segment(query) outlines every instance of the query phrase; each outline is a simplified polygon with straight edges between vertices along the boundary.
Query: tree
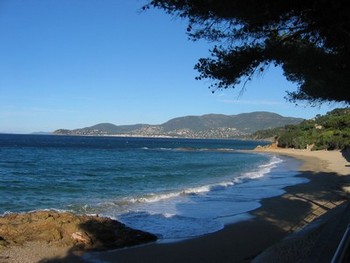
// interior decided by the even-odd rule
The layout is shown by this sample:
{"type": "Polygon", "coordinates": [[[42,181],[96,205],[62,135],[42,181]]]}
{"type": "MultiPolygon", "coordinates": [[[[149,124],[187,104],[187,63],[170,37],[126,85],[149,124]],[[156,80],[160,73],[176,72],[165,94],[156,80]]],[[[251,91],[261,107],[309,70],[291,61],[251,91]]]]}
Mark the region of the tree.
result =
{"type": "Polygon", "coordinates": [[[345,149],[350,147],[350,108],[345,108],[341,109],[335,109],[323,116],[319,115],[317,118],[310,120],[306,120],[296,125],[287,125],[282,128],[276,128],[263,131],[258,131],[253,134],[252,138],[264,139],[273,137],[277,138],[278,143],[278,147],[303,149],[307,148],[307,145],[313,145],[313,150],[318,150],[325,149],[329,150],[340,149],[345,149]]]}
{"type": "Polygon", "coordinates": [[[151,7],[163,9],[169,14],[189,20],[187,32],[191,40],[205,39],[215,43],[209,58],[201,58],[195,67],[199,72],[197,79],[208,79],[212,80],[210,87],[213,91],[217,89],[233,88],[238,85],[244,85],[257,74],[267,69],[270,65],[281,66],[287,79],[297,84],[299,89],[295,92],[288,92],[289,101],[307,100],[313,103],[332,101],[350,103],[350,92],[346,89],[350,88],[350,11],[347,0],[295,0],[291,1],[273,0],[154,0],[144,7],[146,9],[151,7]]]}

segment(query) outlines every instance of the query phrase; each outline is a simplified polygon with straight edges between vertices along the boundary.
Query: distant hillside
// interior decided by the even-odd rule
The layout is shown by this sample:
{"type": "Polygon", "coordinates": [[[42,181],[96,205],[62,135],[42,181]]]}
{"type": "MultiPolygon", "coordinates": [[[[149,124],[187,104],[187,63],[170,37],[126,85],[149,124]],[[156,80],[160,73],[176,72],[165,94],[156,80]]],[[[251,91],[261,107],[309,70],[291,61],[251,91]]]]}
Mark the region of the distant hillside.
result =
{"type": "Polygon", "coordinates": [[[302,118],[284,117],[275,113],[265,112],[253,112],[234,115],[210,114],[199,116],[189,116],[174,118],[162,124],[158,125],[139,124],[118,126],[110,123],[102,123],[89,127],[71,130],[61,129],[54,131],[54,134],[65,135],[111,135],[128,136],[173,137],[196,138],[235,138],[248,135],[258,130],[274,128],[290,124],[297,124],[304,120],[302,118]]]}

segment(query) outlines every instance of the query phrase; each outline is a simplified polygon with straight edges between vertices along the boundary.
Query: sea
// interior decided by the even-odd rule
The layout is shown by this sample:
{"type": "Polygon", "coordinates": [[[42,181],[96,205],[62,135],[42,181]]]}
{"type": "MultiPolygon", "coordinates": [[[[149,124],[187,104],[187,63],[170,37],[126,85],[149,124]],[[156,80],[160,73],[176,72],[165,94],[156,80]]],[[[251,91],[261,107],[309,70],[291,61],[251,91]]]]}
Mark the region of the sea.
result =
{"type": "Polygon", "coordinates": [[[292,158],[271,154],[267,154],[245,151],[253,149],[258,145],[264,145],[264,142],[241,140],[219,140],[197,139],[108,137],[0,134],[0,215],[17,212],[23,212],[52,209],[60,211],[69,211],[79,214],[96,214],[113,218],[131,227],[156,234],[161,242],[165,242],[196,237],[218,231],[226,225],[251,218],[249,212],[259,207],[262,199],[282,195],[286,186],[304,183],[308,180],[297,176],[300,161],[292,158]]]}

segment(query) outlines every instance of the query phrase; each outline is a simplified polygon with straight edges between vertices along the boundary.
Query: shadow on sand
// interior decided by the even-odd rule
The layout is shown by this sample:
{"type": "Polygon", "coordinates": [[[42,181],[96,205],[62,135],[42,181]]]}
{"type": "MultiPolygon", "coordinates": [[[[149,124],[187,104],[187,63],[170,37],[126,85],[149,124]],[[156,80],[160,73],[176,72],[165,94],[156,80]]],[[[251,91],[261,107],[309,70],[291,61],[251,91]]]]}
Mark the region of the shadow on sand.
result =
{"type": "MultiPolygon", "coordinates": [[[[347,162],[350,163],[350,152],[350,147],[347,147],[347,148],[341,151],[342,155],[347,162]]],[[[350,167],[350,164],[348,165],[346,165],[346,167],[350,167]]]]}
{"type": "Polygon", "coordinates": [[[113,220],[104,220],[100,221],[95,219],[92,219],[79,224],[79,228],[81,232],[80,241],[77,245],[68,250],[67,255],[63,258],[59,257],[41,260],[40,263],[57,262],[85,262],[83,254],[87,251],[101,251],[121,248],[138,245],[154,241],[158,238],[155,235],[145,232],[129,228],[118,222],[113,220]]]}

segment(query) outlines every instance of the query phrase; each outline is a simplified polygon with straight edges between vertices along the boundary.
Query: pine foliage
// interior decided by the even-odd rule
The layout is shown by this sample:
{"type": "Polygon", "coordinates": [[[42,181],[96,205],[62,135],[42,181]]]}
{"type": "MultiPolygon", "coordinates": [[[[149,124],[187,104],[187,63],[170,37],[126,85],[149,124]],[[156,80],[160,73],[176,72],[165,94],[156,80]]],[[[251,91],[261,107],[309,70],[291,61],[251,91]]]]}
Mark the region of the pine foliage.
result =
{"type": "Polygon", "coordinates": [[[315,103],[331,101],[350,102],[350,93],[347,89],[350,85],[350,12],[348,0],[295,0],[291,1],[269,0],[152,0],[144,9],[152,7],[162,9],[167,13],[187,20],[188,24],[187,32],[190,39],[194,41],[203,39],[213,43],[210,58],[201,58],[195,66],[199,73],[198,79],[209,79],[212,91],[228,88],[243,87],[255,76],[263,72],[271,65],[281,66],[287,79],[297,84],[298,90],[294,92],[289,92],[287,98],[292,101],[305,100],[315,103]]]}

